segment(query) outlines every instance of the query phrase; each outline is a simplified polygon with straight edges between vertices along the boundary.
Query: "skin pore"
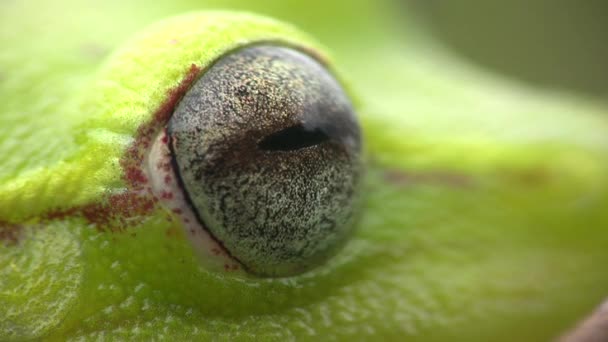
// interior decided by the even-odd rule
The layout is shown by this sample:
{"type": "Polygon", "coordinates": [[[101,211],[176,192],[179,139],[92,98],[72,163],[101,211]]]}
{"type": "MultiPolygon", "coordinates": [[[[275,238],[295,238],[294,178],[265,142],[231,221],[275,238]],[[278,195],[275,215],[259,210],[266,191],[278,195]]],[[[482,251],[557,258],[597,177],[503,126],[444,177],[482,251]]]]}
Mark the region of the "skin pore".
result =
{"type": "Polygon", "coordinates": [[[425,341],[545,340],[557,337],[600,303],[606,292],[608,277],[605,273],[608,213],[608,120],[606,107],[564,94],[545,93],[485,74],[445,53],[409,24],[398,26],[386,8],[373,2],[287,4],[268,1],[254,5],[232,1],[221,6],[260,12],[297,25],[300,29],[253,15],[202,12],[173,17],[202,7],[195,1],[157,3],[153,8],[141,2],[104,2],[92,7],[80,2],[7,2],[1,5],[0,40],[5,48],[0,53],[0,150],[3,156],[0,179],[0,318],[0,340],[88,338],[217,338],[251,340],[386,338],[425,341]],[[364,181],[364,200],[356,225],[356,234],[332,260],[299,276],[275,279],[241,278],[204,269],[175,217],[149,198],[139,162],[191,82],[214,60],[242,43],[270,40],[311,48],[325,58],[343,81],[357,109],[365,142],[368,169],[364,181]],[[325,48],[299,29],[310,33],[330,49],[325,48]]]}

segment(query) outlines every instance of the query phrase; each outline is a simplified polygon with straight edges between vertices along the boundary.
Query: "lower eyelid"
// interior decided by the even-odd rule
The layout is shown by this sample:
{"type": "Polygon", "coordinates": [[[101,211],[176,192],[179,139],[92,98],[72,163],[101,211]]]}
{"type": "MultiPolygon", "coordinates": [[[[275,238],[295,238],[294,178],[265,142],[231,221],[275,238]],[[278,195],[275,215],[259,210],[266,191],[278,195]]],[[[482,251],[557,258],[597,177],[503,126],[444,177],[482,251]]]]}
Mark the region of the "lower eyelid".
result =
{"type": "Polygon", "coordinates": [[[146,170],[150,183],[151,189],[154,195],[165,209],[178,218],[185,232],[202,261],[210,270],[229,271],[233,273],[242,273],[242,265],[232,257],[218,241],[214,239],[202,224],[191,206],[186,194],[183,190],[175,171],[169,146],[170,141],[164,129],[153,141],[150,151],[145,162],[146,170]]]}

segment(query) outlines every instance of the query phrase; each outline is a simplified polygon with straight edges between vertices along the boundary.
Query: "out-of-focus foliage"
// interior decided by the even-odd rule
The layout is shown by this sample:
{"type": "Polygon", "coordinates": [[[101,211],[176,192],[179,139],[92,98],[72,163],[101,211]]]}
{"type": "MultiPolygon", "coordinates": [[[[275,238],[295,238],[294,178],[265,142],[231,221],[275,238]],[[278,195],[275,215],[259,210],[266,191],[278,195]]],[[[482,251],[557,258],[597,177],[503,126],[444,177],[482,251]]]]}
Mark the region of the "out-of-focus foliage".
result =
{"type": "Polygon", "coordinates": [[[582,2],[543,0],[501,2],[477,0],[453,1],[436,1],[410,0],[407,4],[414,4],[434,33],[448,45],[460,53],[485,66],[544,87],[568,89],[605,99],[608,94],[608,45],[606,43],[606,32],[608,32],[608,2],[596,0],[582,2]]]}

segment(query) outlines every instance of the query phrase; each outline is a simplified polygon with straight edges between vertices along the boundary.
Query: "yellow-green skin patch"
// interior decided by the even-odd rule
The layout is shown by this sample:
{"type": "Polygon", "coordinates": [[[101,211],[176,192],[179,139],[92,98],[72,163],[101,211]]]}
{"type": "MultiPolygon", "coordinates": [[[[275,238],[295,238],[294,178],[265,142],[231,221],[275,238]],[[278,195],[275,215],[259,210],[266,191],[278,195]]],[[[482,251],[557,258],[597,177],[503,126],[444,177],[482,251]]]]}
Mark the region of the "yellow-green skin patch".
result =
{"type": "MultiPolygon", "coordinates": [[[[252,340],[385,338],[419,340],[547,340],[561,333],[607,295],[608,231],[608,109],[579,99],[541,93],[497,80],[449,58],[420,37],[404,43],[390,37],[397,36],[385,14],[372,3],[306,2],[317,10],[291,9],[279,2],[256,9],[305,25],[335,47],[338,68],[344,71],[357,98],[371,162],[358,232],[341,254],[309,274],[282,280],[240,280],[204,271],[175,221],[158,206],[142,215],[133,215],[113,233],[66,209],[93,204],[108,207],[107,196],[128,190],[120,160],[136,140],[138,129],[151,121],[168,94],[186,78],[193,64],[202,68],[225,52],[256,40],[270,40],[322,50],[291,26],[247,14],[196,13],[159,22],[125,43],[125,38],[148,23],[198,6],[194,3],[174,1],[147,6],[136,2],[105,3],[103,8],[88,9],[78,2],[2,3],[0,20],[0,121],[0,206],[1,236],[15,236],[0,247],[0,340],[91,338],[207,338],[252,340]],[[80,14],[72,20],[64,20],[67,9],[80,14]]],[[[110,228],[125,216],[118,216],[103,223],[110,228]]]]}

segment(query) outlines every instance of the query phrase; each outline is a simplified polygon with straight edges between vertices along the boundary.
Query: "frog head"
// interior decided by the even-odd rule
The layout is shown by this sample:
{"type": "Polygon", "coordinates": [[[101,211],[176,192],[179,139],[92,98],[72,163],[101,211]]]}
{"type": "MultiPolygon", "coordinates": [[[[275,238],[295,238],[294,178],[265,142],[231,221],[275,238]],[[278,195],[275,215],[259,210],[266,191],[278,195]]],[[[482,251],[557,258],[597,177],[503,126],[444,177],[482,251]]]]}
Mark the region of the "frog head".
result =
{"type": "MultiPolygon", "coordinates": [[[[88,338],[259,339],[370,338],[426,340],[543,340],[557,336],[604,297],[608,277],[601,268],[608,261],[605,205],[608,201],[608,124],[604,107],[520,88],[480,72],[433,49],[433,44],[414,43],[415,49],[381,36],[337,50],[335,54],[292,25],[258,15],[230,12],[197,12],[164,19],[142,30],[106,56],[84,67],[75,62],[68,71],[38,70],[18,57],[0,59],[6,74],[0,90],[8,100],[1,105],[0,151],[6,156],[0,175],[0,318],[0,340],[88,338]],[[182,102],[217,63],[246,48],[265,44],[293,50],[320,64],[342,86],[358,116],[365,149],[360,188],[361,201],[352,220],[344,223],[349,232],[334,252],[296,272],[278,273],[252,272],[239,262],[224,264],[230,255],[214,255],[213,247],[191,235],[183,215],[151,183],[150,161],[182,102]]],[[[47,45],[23,44],[22,54],[46,51],[46,65],[67,61],[69,48],[57,53],[47,45]]]]}

